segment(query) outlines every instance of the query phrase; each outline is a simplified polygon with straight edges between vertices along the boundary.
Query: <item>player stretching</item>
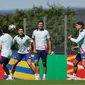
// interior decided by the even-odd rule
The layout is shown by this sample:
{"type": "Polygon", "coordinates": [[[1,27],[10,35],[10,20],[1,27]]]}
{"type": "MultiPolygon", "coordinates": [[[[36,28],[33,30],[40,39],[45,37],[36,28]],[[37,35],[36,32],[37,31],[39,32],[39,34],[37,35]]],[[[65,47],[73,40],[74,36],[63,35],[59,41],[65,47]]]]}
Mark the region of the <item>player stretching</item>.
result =
{"type": "Polygon", "coordinates": [[[47,54],[48,52],[50,55],[51,51],[51,40],[49,34],[47,30],[43,28],[44,24],[44,22],[43,21],[39,21],[38,24],[38,28],[35,30],[34,31],[32,37],[34,41],[34,50],[35,52],[34,57],[35,71],[36,71],[35,76],[36,80],[40,80],[39,71],[39,67],[38,63],[41,57],[42,60],[43,66],[43,74],[44,72],[43,76],[43,80],[46,80],[46,76],[47,64],[47,54]],[[48,39],[48,47],[49,49],[47,53],[47,50],[46,42],[48,39]]]}
{"type": "Polygon", "coordinates": [[[13,37],[12,39],[11,34],[10,36],[7,32],[7,28],[4,28],[2,33],[2,30],[0,30],[0,52],[2,56],[2,59],[0,59],[0,64],[3,64],[3,68],[6,73],[8,77],[10,77],[10,73],[7,67],[8,62],[9,64],[10,59],[12,56],[12,50],[11,49],[13,37]]]}
{"type": "Polygon", "coordinates": [[[74,66],[73,69],[73,73],[74,71],[73,75],[73,79],[76,80],[76,75],[78,67],[79,66],[77,66],[80,61],[82,61],[82,64],[85,69],[85,29],[83,29],[84,25],[82,21],[81,23],[80,21],[76,23],[76,30],[80,31],[79,32],[79,35],[77,39],[75,39],[70,36],[67,38],[69,39],[73,42],[77,43],[78,45],[78,53],[74,61],[73,66],[74,66]]]}
{"type": "Polygon", "coordinates": [[[11,77],[8,79],[13,79],[13,75],[15,71],[16,66],[23,58],[24,56],[27,61],[27,64],[30,66],[34,73],[35,70],[33,65],[32,65],[30,51],[30,44],[34,41],[32,39],[23,33],[23,29],[24,28],[20,27],[18,29],[18,35],[14,37],[13,43],[15,43],[15,41],[18,45],[19,50],[18,51],[16,55],[16,57],[14,61],[14,63],[12,67],[11,73],[11,77]],[[29,52],[28,53],[28,51],[29,51],[29,52]]]}

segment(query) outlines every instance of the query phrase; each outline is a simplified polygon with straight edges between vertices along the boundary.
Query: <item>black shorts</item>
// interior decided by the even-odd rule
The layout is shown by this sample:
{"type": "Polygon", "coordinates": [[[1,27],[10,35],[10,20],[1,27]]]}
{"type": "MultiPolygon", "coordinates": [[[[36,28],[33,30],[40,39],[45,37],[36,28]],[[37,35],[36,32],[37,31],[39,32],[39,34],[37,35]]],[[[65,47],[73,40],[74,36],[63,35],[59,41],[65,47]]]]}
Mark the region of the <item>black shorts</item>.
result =
{"type": "Polygon", "coordinates": [[[79,61],[80,63],[81,59],[82,61],[81,54],[77,53],[79,54],[77,54],[75,59],[79,61]]]}
{"type": "Polygon", "coordinates": [[[41,58],[44,63],[47,59],[47,51],[45,50],[37,50],[37,53],[34,54],[34,60],[39,60],[41,58]]]}
{"type": "Polygon", "coordinates": [[[7,64],[9,63],[10,59],[3,56],[2,57],[0,60],[0,64],[8,65],[7,64]]]}

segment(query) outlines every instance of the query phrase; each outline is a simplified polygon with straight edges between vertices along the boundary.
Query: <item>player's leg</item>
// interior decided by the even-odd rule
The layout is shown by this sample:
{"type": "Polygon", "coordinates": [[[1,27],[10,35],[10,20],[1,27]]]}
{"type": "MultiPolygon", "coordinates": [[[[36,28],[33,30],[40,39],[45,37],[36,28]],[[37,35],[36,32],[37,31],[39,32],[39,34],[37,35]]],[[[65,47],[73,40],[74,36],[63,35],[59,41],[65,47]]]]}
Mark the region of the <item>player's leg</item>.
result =
{"type": "Polygon", "coordinates": [[[2,56],[2,59],[0,59],[0,64],[3,64],[3,68],[7,75],[8,77],[10,74],[10,73],[7,67],[6,66],[8,63],[10,59],[6,58],[2,56]]]}
{"type": "Polygon", "coordinates": [[[46,50],[42,50],[44,51],[41,51],[41,57],[43,65],[43,80],[46,80],[46,76],[47,68],[47,54],[46,50]]]}
{"type": "Polygon", "coordinates": [[[20,61],[15,59],[13,64],[12,67],[11,73],[14,74],[16,67],[19,62],[20,61]]]}
{"type": "Polygon", "coordinates": [[[75,59],[73,63],[73,72],[75,76],[76,74],[78,69],[78,65],[79,61],[75,59]]]}
{"type": "Polygon", "coordinates": [[[82,64],[85,70],[85,59],[82,59],[82,64]]]}
{"type": "Polygon", "coordinates": [[[9,64],[10,59],[6,58],[5,59],[3,64],[3,68],[5,72],[9,77],[10,74],[9,69],[7,67],[8,62],[9,64]]]}
{"type": "Polygon", "coordinates": [[[47,62],[45,61],[43,61],[43,80],[46,80],[46,76],[47,68],[47,62]]]}
{"type": "Polygon", "coordinates": [[[34,59],[35,71],[35,78],[36,80],[40,80],[39,69],[39,64],[38,64],[40,57],[40,51],[36,51],[38,52],[34,54],[34,59]]]}
{"type": "Polygon", "coordinates": [[[10,76],[10,74],[9,70],[6,66],[9,62],[10,59],[4,57],[3,56],[1,60],[0,58],[0,64],[3,64],[3,68],[8,77],[10,76]]]}
{"type": "Polygon", "coordinates": [[[78,64],[81,60],[81,55],[79,54],[77,54],[75,59],[73,63],[73,75],[72,79],[76,80],[76,75],[78,68],[78,64]]]}
{"type": "Polygon", "coordinates": [[[78,65],[79,61],[75,59],[73,63],[73,74],[72,79],[75,80],[77,79],[76,76],[78,69],[78,65]]]}
{"type": "Polygon", "coordinates": [[[12,66],[11,73],[9,79],[13,79],[13,77],[17,64],[22,60],[23,56],[21,54],[17,53],[13,64],[12,66]]]}
{"type": "Polygon", "coordinates": [[[85,71],[85,56],[82,56],[82,64],[84,68],[85,71]]]}
{"type": "Polygon", "coordinates": [[[82,60],[82,64],[85,70],[85,53],[82,53],[81,56],[82,60]]]}
{"type": "Polygon", "coordinates": [[[30,53],[26,54],[25,53],[25,57],[27,61],[27,63],[30,67],[35,74],[35,68],[32,63],[31,58],[31,57],[30,53]]]}
{"type": "Polygon", "coordinates": [[[35,68],[32,63],[30,58],[29,60],[28,58],[27,63],[30,67],[34,73],[35,75],[35,68]]]}

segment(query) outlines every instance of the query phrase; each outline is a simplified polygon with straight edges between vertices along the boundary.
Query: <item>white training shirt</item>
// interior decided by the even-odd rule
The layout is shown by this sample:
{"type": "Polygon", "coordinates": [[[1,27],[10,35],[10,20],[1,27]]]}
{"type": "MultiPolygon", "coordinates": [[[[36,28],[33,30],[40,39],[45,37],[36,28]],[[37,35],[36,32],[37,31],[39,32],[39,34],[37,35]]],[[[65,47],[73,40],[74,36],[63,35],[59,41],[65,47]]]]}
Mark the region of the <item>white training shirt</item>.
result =
{"type": "Polygon", "coordinates": [[[35,39],[36,47],[37,50],[46,50],[46,40],[50,38],[50,36],[47,30],[44,29],[40,31],[38,30],[34,30],[33,33],[32,38],[35,39]]]}
{"type": "Polygon", "coordinates": [[[22,38],[17,35],[17,36],[14,37],[13,42],[14,44],[16,42],[18,45],[18,49],[19,47],[18,53],[23,54],[29,53],[28,52],[28,48],[31,42],[33,42],[33,41],[30,37],[26,35],[22,38]]]}
{"type": "Polygon", "coordinates": [[[79,47],[78,45],[78,48],[81,54],[82,53],[84,52],[80,49],[83,49],[85,52],[85,29],[81,31],[80,30],[79,35],[77,39],[71,38],[71,42],[72,41],[76,43],[78,43],[79,47]]]}
{"type": "Polygon", "coordinates": [[[12,57],[12,52],[11,48],[13,40],[12,36],[6,33],[4,34],[0,37],[0,45],[2,45],[1,54],[3,57],[10,58],[12,57]]]}

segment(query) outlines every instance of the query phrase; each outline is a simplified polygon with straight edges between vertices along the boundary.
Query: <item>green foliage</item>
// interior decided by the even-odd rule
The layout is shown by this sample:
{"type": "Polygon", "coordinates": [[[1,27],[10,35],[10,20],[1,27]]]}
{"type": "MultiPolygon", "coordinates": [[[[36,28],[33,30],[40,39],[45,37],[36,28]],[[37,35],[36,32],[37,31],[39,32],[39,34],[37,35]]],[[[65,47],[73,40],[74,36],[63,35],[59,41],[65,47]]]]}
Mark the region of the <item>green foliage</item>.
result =
{"type": "MultiPolygon", "coordinates": [[[[31,36],[33,31],[37,26],[37,22],[43,18],[43,16],[46,16],[46,28],[50,33],[52,40],[53,44],[53,48],[60,47],[62,47],[63,49],[64,45],[64,16],[67,15],[68,19],[68,35],[72,35],[71,34],[75,36],[76,35],[75,26],[74,28],[75,24],[75,11],[69,7],[67,8],[64,7],[58,4],[59,5],[52,4],[54,5],[49,5],[48,3],[49,8],[48,9],[44,9],[42,6],[38,7],[34,6],[33,8],[28,10],[29,11],[18,10],[17,9],[15,14],[10,14],[0,15],[0,25],[1,27],[5,26],[9,26],[12,23],[16,25],[17,26],[23,26],[23,18],[26,18],[27,26],[28,29],[26,30],[27,34],[27,35],[31,36]]],[[[14,36],[15,36],[16,32],[14,32],[10,33],[14,36]]],[[[71,46],[71,42],[68,41],[68,46],[71,46]]]]}

